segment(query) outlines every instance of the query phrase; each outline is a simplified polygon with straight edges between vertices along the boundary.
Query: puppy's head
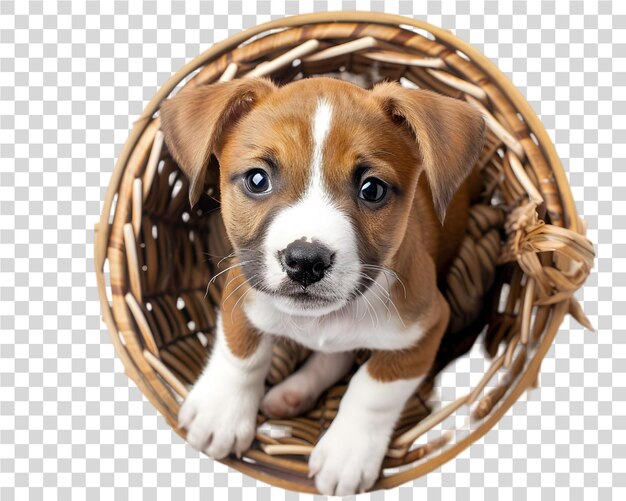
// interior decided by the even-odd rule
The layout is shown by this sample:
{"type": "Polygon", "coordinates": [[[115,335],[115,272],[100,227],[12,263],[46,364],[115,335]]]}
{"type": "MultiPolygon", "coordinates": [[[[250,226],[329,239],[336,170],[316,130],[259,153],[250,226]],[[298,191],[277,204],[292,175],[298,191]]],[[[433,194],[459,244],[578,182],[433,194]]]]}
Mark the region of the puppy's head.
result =
{"type": "Polygon", "coordinates": [[[395,83],[381,83],[369,92],[351,83],[328,78],[311,78],[278,87],[264,79],[239,80],[191,89],[164,103],[161,108],[162,131],[171,154],[190,179],[190,200],[193,205],[202,193],[207,165],[212,154],[219,160],[222,213],[228,235],[239,256],[246,277],[254,288],[270,295],[277,308],[288,313],[315,316],[337,310],[371,285],[375,266],[383,264],[397,251],[405,232],[419,174],[424,170],[432,193],[436,214],[443,221],[448,203],[473,166],[482,147],[484,123],[481,114],[463,102],[423,90],[406,89],[395,83]]]}

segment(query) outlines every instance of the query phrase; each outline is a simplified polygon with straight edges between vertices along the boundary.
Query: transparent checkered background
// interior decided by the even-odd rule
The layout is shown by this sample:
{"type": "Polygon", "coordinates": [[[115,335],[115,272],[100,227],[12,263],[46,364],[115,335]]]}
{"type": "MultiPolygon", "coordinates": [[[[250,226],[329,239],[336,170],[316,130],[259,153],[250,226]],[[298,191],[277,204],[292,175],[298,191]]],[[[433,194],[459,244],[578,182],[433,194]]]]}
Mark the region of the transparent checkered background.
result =
{"type": "MultiPolygon", "coordinates": [[[[149,498],[296,500],[313,497],[269,487],[198,454],[175,434],[123,372],[100,317],[93,262],[93,231],[114,163],[135,118],[170,75],[210,45],[245,28],[288,14],[337,9],[383,10],[414,17],[451,30],[486,54],[523,92],[544,123],[567,170],[579,211],[585,218],[599,258],[585,288],[576,294],[598,332],[588,332],[567,318],[543,364],[540,389],[521,399],[486,437],[435,472],[397,489],[359,496],[375,500],[483,496],[487,499],[555,499],[626,499],[626,300],[626,233],[626,1],[555,2],[401,1],[179,2],[0,1],[0,13],[0,498],[63,499],[114,495],[116,499],[149,498]]],[[[460,371],[456,377],[465,385],[467,375],[460,371]]]]}

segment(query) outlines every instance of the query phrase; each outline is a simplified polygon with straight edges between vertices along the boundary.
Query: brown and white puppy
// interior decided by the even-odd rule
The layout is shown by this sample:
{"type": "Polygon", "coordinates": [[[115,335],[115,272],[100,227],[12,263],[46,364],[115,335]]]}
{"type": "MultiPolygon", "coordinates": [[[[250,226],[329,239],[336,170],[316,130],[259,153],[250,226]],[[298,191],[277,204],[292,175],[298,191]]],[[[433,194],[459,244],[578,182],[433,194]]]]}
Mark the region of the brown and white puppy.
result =
{"type": "Polygon", "coordinates": [[[398,83],[381,83],[369,91],[347,82],[328,78],[310,78],[278,87],[266,79],[247,79],[190,89],[165,102],[161,109],[162,128],[168,149],[190,180],[190,198],[193,205],[202,193],[207,165],[212,154],[219,160],[222,217],[238,260],[227,277],[217,328],[216,344],[206,368],[181,408],[179,421],[188,431],[188,442],[215,458],[246,451],[253,439],[259,405],[270,416],[292,416],[310,408],[322,392],[350,370],[355,348],[372,349],[371,357],[352,377],[335,420],[312,452],[308,466],[321,493],[343,495],[365,490],[374,484],[396,422],[406,402],[430,368],[449,319],[449,307],[437,287],[437,279],[455,253],[463,235],[469,198],[469,175],[483,145],[484,122],[480,113],[464,102],[422,90],[402,88],[398,83]],[[286,336],[316,351],[302,368],[264,396],[264,384],[276,336],[286,336]]]}

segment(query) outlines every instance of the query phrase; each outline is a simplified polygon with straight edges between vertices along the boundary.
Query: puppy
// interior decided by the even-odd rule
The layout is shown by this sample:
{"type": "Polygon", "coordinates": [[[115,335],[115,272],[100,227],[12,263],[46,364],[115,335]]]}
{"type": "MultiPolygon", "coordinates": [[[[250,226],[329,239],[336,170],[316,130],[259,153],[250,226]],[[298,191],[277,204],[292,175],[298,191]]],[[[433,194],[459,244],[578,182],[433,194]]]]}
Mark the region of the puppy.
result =
{"type": "Polygon", "coordinates": [[[190,180],[190,201],[193,206],[203,192],[207,166],[213,154],[220,164],[221,214],[237,260],[228,272],[216,329],[216,342],[207,365],[179,412],[179,421],[191,445],[214,458],[246,452],[254,438],[258,406],[270,417],[294,416],[312,407],[322,392],[341,378],[353,365],[353,351],[358,348],[371,349],[371,355],[352,377],[336,417],[311,454],[308,467],[320,493],[342,495],[369,489],[377,479],[394,427],[405,404],[429,370],[449,320],[449,308],[436,283],[454,256],[465,229],[469,193],[468,178],[483,146],[484,122],[480,113],[466,103],[423,90],[405,88],[387,81],[367,90],[342,80],[320,77],[295,81],[280,87],[265,79],[244,79],[190,89],[163,103],[159,115],[168,150],[190,180]],[[315,351],[297,372],[265,394],[264,381],[270,365],[273,341],[283,335],[315,351]]]}

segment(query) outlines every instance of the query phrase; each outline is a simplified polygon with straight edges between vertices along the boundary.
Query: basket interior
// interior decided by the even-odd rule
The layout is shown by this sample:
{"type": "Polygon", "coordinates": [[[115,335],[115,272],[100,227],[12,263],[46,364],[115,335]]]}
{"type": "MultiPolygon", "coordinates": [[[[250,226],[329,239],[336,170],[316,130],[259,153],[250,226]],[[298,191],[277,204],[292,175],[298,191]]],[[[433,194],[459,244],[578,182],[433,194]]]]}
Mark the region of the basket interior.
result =
{"type": "MultiPolygon", "coordinates": [[[[480,199],[472,209],[465,243],[442,287],[453,309],[453,319],[429,379],[407,404],[392,440],[377,487],[388,487],[422,474],[456,454],[488,429],[525,388],[535,386],[540,363],[566,311],[589,324],[572,295],[587,276],[593,260],[593,247],[581,234],[584,227],[560,181],[562,170],[537,126],[530,128],[526,110],[519,109],[516,96],[476,55],[451,36],[421,24],[399,26],[397,22],[318,22],[292,27],[278,25],[232,42],[228,50],[209,55],[197,63],[198,71],[174,77],[173,86],[185,76],[187,86],[205,85],[218,80],[266,75],[279,84],[319,75],[348,79],[367,88],[382,80],[397,80],[404,86],[424,88],[466,101],[483,111],[488,127],[487,141],[478,162],[484,186],[480,199]],[[431,408],[427,399],[438,383],[437,372],[469,350],[481,332],[486,355],[485,374],[450,403],[431,408]]],[[[147,108],[118,163],[98,230],[96,261],[105,316],[115,344],[129,375],[175,428],[179,405],[200,373],[212,346],[216,315],[231,248],[221,220],[219,200],[219,165],[211,160],[205,192],[193,210],[188,203],[188,181],[170,157],[159,130],[158,105],[167,92],[147,108]]],[[[309,492],[314,488],[307,476],[307,457],[322,432],[334,419],[349,376],[322,395],[315,408],[304,416],[287,420],[268,420],[260,413],[257,440],[241,461],[230,457],[224,462],[265,481],[309,492]]],[[[309,351],[288,341],[276,345],[268,386],[281,381],[308,357],[309,351]]],[[[368,353],[361,352],[358,361],[364,361],[368,353]]]]}

